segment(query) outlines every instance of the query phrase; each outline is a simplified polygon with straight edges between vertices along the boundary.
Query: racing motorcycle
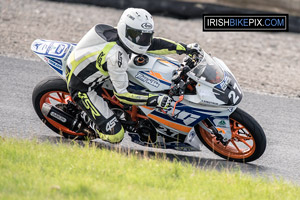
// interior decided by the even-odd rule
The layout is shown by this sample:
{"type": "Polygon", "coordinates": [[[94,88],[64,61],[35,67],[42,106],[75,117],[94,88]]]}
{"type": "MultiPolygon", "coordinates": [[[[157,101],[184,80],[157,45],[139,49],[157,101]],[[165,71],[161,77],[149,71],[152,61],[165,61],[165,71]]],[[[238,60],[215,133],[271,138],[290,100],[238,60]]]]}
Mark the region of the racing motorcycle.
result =
{"type": "MultiPolygon", "coordinates": [[[[128,69],[129,87],[139,90],[154,93],[171,95],[174,101],[167,109],[156,108],[145,106],[134,106],[121,103],[113,94],[112,84],[108,78],[101,86],[102,97],[108,104],[111,110],[115,113],[130,137],[132,142],[145,146],[173,149],[181,151],[199,151],[203,148],[203,144],[210,150],[221,157],[232,161],[243,162],[248,162],[256,160],[264,153],[266,146],[266,138],[263,130],[256,120],[246,112],[237,107],[243,97],[243,93],[233,74],[223,61],[201,50],[201,53],[185,60],[182,64],[172,58],[150,54],[142,55],[132,55],[130,60],[128,69]]],[[[90,120],[71,98],[66,83],[66,64],[68,57],[76,45],[71,43],[38,39],[31,44],[31,50],[36,54],[53,69],[57,72],[59,76],[49,77],[37,84],[33,92],[32,98],[34,109],[41,120],[53,131],[67,138],[76,139],[93,139],[98,137],[90,120]]]]}

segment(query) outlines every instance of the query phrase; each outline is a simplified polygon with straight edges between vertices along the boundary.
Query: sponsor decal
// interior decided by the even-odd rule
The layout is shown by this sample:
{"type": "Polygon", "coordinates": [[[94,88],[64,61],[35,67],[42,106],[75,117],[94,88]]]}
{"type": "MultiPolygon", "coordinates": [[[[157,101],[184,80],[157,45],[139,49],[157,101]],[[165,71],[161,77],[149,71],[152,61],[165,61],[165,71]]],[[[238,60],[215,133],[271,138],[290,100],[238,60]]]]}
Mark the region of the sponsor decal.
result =
{"type": "Polygon", "coordinates": [[[51,51],[53,48],[53,43],[51,43],[48,47],[46,51],[46,54],[51,55],[51,51]]]}
{"type": "Polygon", "coordinates": [[[87,94],[79,92],[78,93],[78,97],[83,101],[81,101],[83,105],[84,105],[87,110],[91,110],[90,111],[94,119],[96,119],[96,117],[100,117],[101,116],[98,110],[97,110],[89,99],[87,95],[87,94]]]}
{"type": "Polygon", "coordinates": [[[221,120],[220,122],[219,120],[218,126],[221,127],[227,127],[226,124],[227,123],[223,120],[221,120]]]}
{"type": "Polygon", "coordinates": [[[196,135],[197,134],[193,131],[191,131],[188,135],[188,141],[191,143],[194,138],[196,135]]]}
{"type": "Polygon", "coordinates": [[[62,64],[60,60],[49,57],[44,57],[44,61],[50,65],[51,66],[60,70],[62,69],[62,64]]]}
{"type": "Polygon", "coordinates": [[[41,42],[35,42],[37,43],[33,44],[33,48],[35,48],[35,52],[41,54],[45,54],[47,50],[49,44],[41,42]]]}
{"type": "Polygon", "coordinates": [[[132,20],[136,20],[135,19],[132,15],[129,14],[126,16],[132,20]]]}
{"type": "Polygon", "coordinates": [[[42,52],[43,50],[47,51],[48,47],[48,44],[43,44],[42,49],[41,47],[42,52]]]}
{"type": "Polygon", "coordinates": [[[220,104],[217,103],[205,100],[202,100],[200,101],[206,104],[215,105],[216,106],[220,104]]]}
{"type": "Polygon", "coordinates": [[[122,65],[122,52],[119,51],[118,54],[118,65],[120,69],[122,65]]]}
{"type": "Polygon", "coordinates": [[[59,44],[56,49],[55,52],[57,54],[61,54],[65,48],[65,45],[61,44],[59,44]]]}
{"type": "Polygon", "coordinates": [[[47,49],[46,55],[48,55],[52,57],[53,55],[53,57],[57,57],[61,58],[65,56],[67,48],[68,50],[70,45],[57,42],[52,42],[47,49]]]}
{"type": "Polygon", "coordinates": [[[226,134],[226,131],[224,129],[218,128],[217,127],[218,133],[220,133],[224,135],[226,134]]]}
{"type": "Polygon", "coordinates": [[[143,23],[141,26],[142,28],[147,29],[152,29],[153,25],[152,27],[152,24],[151,24],[147,22],[148,23],[143,23]]]}
{"type": "Polygon", "coordinates": [[[151,105],[153,105],[157,100],[158,99],[153,99],[148,103],[151,105]]]}
{"type": "Polygon", "coordinates": [[[73,50],[73,46],[70,46],[70,48],[66,48],[66,50],[70,49],[69,50],[67,54],[64,59],[64,61],[68,61],[67,60],[73,50]]]}
{"type": "Polygon", "coordinates": [[[220,83],[220,87],[224,92],[225,90],[230,82],[231,82],[231,78],[229,76],[225,76],[224,80],[220,83]]]}
{"type": "Polygon", "coordinates": [[[60,65],[62,65],[62,61],[59,59],[50,57],[46,57],[49,59],[59,64],[60,65]]]}
{"type": "MultiPolygon", "coordinates": [[[[202,114],[194,112],[195,114],[188,112],[187,112],[184,110],[175,109],[174,114],[173,116],[173,110],[172,106],[170,106],[166,109],[164,109],[164,110],[172,120],[178,120],[176,119],[182,120],[182,124],[189,126],[190,126],[195,122],[199,120],[202,114]]],[[[179,106],[175,107],[178,108],[178,107],[179,106]]]]}
{"type": "Polygon", "coordinates": [[[118,124],[118,121],[116,117],[112,118],[106,125],[106,130],[107,132],[114,128],[116,124],[117,122],[118,124]]]}
{"type": "Polygon", "coordinates": [[[32,49],[34,49],[34,52],[38,54],[41,54],[47,56],[58,58],[63,58],[65,61],[67,58],[66,54],[68,53],[69,54],[72,49],[72,47],[70,44],[66,43],[51,41],[38,41],[33,44],[32,49]]]}
{"type": "Polygon", "coordinates": [[[67,119],[61,116],[54,112],[50,112],[50,115],[55,118],[64,123],[68,120],[67,119]]]}
{"type": "Polygon", "coordinates": [[[232,112],[234,108],[233,107],[229,107],[231,108],[228,108],[228,111],[231,113],[232,112]]]}
{"type": "Polygon", "coordinates": [[[37,51],[39,47],[39,46],[43,44],[41,43],[35,43],[34,45],[36,49],[37,51]]]}
{"type": "Polygon", "coordinates": [[[160,85],[159,81],[146,75],[141,72],[137,72],[139,73],[134,77],[141,81],[146,83],[154,87],[158,88],[160,85]]]}
{"type": "Polygon", "coordinates": [[[98,61],[99,66],[101,66],[101,64],[104,54],[102,50],[101,52],[97,58],[97,63],[98,61]]]}
{"type": "Polygon", "coordinates": [[[96,125],[88,116],[83,110],[81,113],[81,120],[82,118],[84,122],[88,125],[95,131],[96,131],[96,125]]]}

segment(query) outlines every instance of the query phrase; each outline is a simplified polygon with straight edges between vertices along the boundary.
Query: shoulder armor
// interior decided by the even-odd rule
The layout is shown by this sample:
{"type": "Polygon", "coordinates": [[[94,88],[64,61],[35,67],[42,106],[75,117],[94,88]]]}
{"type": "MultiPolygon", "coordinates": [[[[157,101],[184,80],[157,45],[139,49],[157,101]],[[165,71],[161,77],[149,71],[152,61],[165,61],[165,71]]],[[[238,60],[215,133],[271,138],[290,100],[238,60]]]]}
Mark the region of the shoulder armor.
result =
{"type": "Polygon", "coordinates": [[[115,41],[118,39],[117,29],[116,29],[113,27],[109,25],[101,24],[99,24],[95,26],[95,32],[102,38],[108,42],[115,41]]]}

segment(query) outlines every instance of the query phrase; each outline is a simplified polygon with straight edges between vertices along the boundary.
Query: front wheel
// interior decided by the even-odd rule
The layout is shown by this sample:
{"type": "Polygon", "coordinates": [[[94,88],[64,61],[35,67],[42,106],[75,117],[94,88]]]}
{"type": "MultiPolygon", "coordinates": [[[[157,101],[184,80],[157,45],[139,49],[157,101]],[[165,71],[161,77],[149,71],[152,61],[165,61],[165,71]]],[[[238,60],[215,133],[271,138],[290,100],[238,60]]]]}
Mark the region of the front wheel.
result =
{"type": "Polygon", "coordinates": [[[224,158],[232,161],[243,162],[249,162],[253,161],[257,159],[264,153],[266,146],[266,138],[263,130],[256,120],[251,116],[247,113],[241,109],[237,108],[230,116],[230,123],[232,134],[232,138],[226,146],[220,142],[216,140],[216,137],[199,126],[196,130],[199,138],[206,147],[216,154],[224,158]]]}

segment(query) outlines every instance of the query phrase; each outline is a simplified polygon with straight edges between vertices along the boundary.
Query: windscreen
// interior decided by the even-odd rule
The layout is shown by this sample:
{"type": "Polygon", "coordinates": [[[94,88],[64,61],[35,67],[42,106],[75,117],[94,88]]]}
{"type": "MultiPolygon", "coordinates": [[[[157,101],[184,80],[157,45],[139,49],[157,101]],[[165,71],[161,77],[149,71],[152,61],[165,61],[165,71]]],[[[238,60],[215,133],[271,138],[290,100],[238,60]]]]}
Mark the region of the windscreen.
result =
{"type": "Polygon", "coordinates": [[[188,73],[189,76],[196,81],[204,81],[208,82],[212,84],[216,84],[220,83],[223,79],[224,77],[224,73],[222,69],[220,67],[212,58],[212,57],[205,52],[204,53],[203,57],[199,64],[188,73]]]}

